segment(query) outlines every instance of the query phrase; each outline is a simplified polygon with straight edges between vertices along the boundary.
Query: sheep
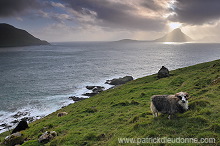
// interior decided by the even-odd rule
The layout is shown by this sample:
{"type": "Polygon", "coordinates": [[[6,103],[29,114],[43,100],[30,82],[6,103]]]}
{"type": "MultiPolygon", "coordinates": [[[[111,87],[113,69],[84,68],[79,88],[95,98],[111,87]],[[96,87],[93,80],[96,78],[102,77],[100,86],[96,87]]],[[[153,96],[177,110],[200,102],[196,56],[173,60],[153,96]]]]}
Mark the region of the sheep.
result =
{"type": "Polygon", "coordinates": [[[190,98],[188,93],[184,92],[180,92],[173,95],[155,95],[151,97],[151,103],[150,107],[154,117],[157,117],[159,112],[161,113],[168,114],[168,119],[171,119],[171,116],[175,114],[176,113],[182,113],[188,110],[188,101],[186,101],[190,98]]]}
{"type": "Polygon", "coordinates": [[[59,117],[60,117],[64,116],[68,114],[67,112],[61,112],[56,115],[59,117]]]}

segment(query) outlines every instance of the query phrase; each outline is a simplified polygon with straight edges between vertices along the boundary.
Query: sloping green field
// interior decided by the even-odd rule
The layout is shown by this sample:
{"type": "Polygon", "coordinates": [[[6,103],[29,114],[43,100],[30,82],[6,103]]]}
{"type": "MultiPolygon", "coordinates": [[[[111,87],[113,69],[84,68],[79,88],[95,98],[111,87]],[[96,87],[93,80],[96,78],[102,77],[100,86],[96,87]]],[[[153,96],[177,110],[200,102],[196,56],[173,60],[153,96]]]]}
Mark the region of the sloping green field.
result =
{"type": "MultiPolygon", "coordinates": [[[[50,142],[44,145],[70,146],[79,145],[135,145],[131,142],[141,142],[145,143],[151,138],[198,138],[199,141],[202,138],[210,138],[215,139],[215,143],[209,145],[220,145],[220,60],[209,62],[175,70],[170,72],[172,74],[169,78],[157,79],[156,74],[135,80],[114,89],[110,89],[88,99],[75,103],[30,124],[28,129],[22,132],[29,141],[24,143],[25,146],[30,145],[30,146],[39,145],[37,141],[38,137],[45,131],[56,131],[59,135],[50,142]],[[192,97],[189,101],[189,110],[182,114],[177,114],[177,116],[171,120],[167,120],[167,115],[161,115],[154,119],[150,110],[150,96],[157,94],[174,94],[181,91],[188,92],[192,97]],[[57,113],[62,111],[68,112],[68,115],[61,117],[57,117],[57,113]],[[122,138],[134,138],[132,139],[120,139],[122,138]],[[123,144],[119,142],[125,142],[123,144]],[[127,142],[130,144],[125,144],[127,142]]],[[[6,132],[0,135],[1,142],[10,133],[6,132]]],[[[167,143],[163,145],[174,145],[167,143]]],[[[192,144],[188,143],[188,145],[198,145],[196,144],[192,144]]],[[[143,146],[147,144],[139,144],[143,146]]]]}

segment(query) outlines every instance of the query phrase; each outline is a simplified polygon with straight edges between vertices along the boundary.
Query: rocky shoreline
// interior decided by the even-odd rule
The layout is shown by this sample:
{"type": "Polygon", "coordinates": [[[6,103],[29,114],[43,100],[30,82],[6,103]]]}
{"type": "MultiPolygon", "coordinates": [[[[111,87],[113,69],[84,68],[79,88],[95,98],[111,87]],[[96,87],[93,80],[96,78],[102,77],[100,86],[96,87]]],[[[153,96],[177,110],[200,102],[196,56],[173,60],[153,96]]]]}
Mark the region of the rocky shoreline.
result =
{"type": "Polygon", "coordinates": [[[12,119],[13,120],[7,123],[2,123],[0,126],[0,131],[4,132],[5,131],[11,131],[14,127],[16,125],[20,122],[18,121],[28,121],[26,122],[30,123],[34,121],[44,117],[45,116],[31,116],[30,117],[31,113],[27,111],[21,112],[20,111],[18,112],[15,114],[14,113],[11,117],[12,119]]]}
{"type": "MultiPolygon", "coordinates": [[[[115,78],[110,80],[106,80],[105,84],[108,84],[113,86],[107,89],[105,87],[101,86],[95,86],[97,85],[89,86],[85,86],[85,87],[88,91],[88,92],[81,95],[84,97],[70,96],[69,99],[75,101],[73,102],[78,102],[82,100],[84,100],[91,97],[96,95],[104,91],[105,90],[107,90],[126,83],[133,80],[133,77],[131,76],[124,76],[126,77],[119,78],[115,78]],[[85,97],[86,96],[88,97],[85,97]]],[[[0,130],[1,132],[10,131],[20,122],[18,121],[22,121],[24,120],[28,122],[26,123],[30,123],[34,121],[44,117],[45,116],[31,116],[31,113],[28,111],[18,111],[18,112],[10,116],[13,119],[9,122],[0,124],[0,130]]]]}
{"type": "MultiPolygon", "coordinates": [[[[114,78],[110,80],[106,80],[105,84],[113,85],[110,88],[106,89],[105,87],[101,86],[94,85],[86,86],[85,87],[89,92],[82,94],[82,97],[73,96],[67,97],[71,100],[75,102],[78,102],[87,99],[100,93],[106,90],[111,89],[126,83],[135,79],[131,76],[123,76],[125,77],[115,78],[114,78]]],[[[31,113],[27,111],[20,112],[20,111],[15,114],[14,113],[11,117],[13,120],[7,123],[0,124],[0,131],[5,132],[3,131],[8,131],[12,130],[15,126],[17,124],[21,121],[25,121],[28,123],[30,123],[43,117],[47,115],[41,116],[31,116],[30,117],[31,113]]],[[[158,78],[162,78],[170,76],[169,75],[169,70],[163,66],[162,67],[158,73],[158,78]]]]}
{"type": "MultiPolygon", "coordinates": [[[[131,76],[124,76],[126,77],[119,78],[115,78],[110,80],[106,80],[105,84],[114,85],[110,88],[108,89],[110,89],[115,87],[126,83],[133,80],[133,77],[131,76]]],[[[104,91],[105,90],[109,90],[104,88],[106,87],[101,86],[97,86],[93,85],[94,86],[86,86],[86,89],[90,90],[88,91],[93,91],[91,92],[90,92],[82,94],[82,96],[87,96],[88,98],[96,95],[104,91]]],[[[82,97],[70,96],[69,98],[73,100],[75,102],[76,102],[87,99],[87,98],[82,97]]]]}
{"type": "MultiPolygon", "coordinates": [[[[5,124],[0,125],[0,127],[4,127],[4,129],[8,128],[8,130],[9,130],[11,134],[7,136],[4,140],[4,143],[7,144],[11,144],[15,145],[16,144],[20,144],[24,143],[25,140],[22,137],[22,133],[21,135],[20,131],[24,130],[29,127],[28,124],[29,123],[35,121],[37,117],[31,117],[29,112],[17,112],[17,113],[12,116],[12,117],[16,119],[16,120],[12,121],[11,123],[15,124],[13,125],[17,124],[17,125],[12,131],[10,129],[12,126],[5,124]],[[19,141],[16,140],[19,139],[19,141]],[[19,119],[20,117],[20,120],[18,120],[19,119]]],[[[83,97],[70,96],[69,99],[73,100],[75,102],[79,102],[83,100],[85,100],[102,92],[105,90],[109,90],[104,88],[106,87],[100,86],[96,86],[92,85],[94,86],[85,86],[86,89],[90,91],[90,92],[82,94],[82,96],[88,96],[87,98],[83,97]]],[[[106,81],[105,84],[114,85],[108,89],[114,88],[117,86],[119,86],[128,82],[134,80],[132,76],[127,76],[120,78],[116,78],[109,80],[106,81]]],[[[52,139],[57,136],[57,135],[56,131],[51,131],[49,132],[47,131],[39,137],[38,142],[41,143],[46,143],[48,142],[52,139]]],[[[158,79],[168,77],[170,76],[169,71],[166,67],[162,66],[162,67],[158,72],[157,77],[158,79]]],[[[61,112],[56,115],[59,117],[60,117],[64,116],[68,114],[67,112],[61,112]]],[[[139,104],[138,102],[134,102],[132,103],[139,104]]],[[[93,109],[92,112],[96,111],[96,109],[93,109]]]]}

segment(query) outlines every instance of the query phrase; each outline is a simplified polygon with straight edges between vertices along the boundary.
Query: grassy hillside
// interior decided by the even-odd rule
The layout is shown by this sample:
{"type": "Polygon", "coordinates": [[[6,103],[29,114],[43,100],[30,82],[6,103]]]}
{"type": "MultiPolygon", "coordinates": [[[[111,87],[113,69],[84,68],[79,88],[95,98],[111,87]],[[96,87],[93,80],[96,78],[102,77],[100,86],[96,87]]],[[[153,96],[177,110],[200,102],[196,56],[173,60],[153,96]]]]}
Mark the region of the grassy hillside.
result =
{"type": "MultiPolygon", "coordinates": [[[[30,128],[22,132],[29,141],[22,145],[29,146],[39,145],[37,141],[38,137],[45,131],[56,131],[59,135],[46,145],[59,145],[57,146],[68,145],[119,145],[118,138],[151,138],[162,137],[176,138],[180,137],[185,138],[216,138],[216,145],[220,145],[220,76],[220,60],[210,62],[171,71],[172,76],[167,78],[159,79],[156,78],[156,74],[138,79],[116,88],[108,90],[88,99],[76,103],[62,109],[44,118],[29,124],[30,128]],[[154,119],[149,109],[150,103],[150,96],[157,94],[173,94],[181,91],[188,92],[192,97],[189,101],[190,110],[182,114],[177,114],[177,117],[171,120],[167,120],[167,115],[161,115],[154,119]],[[68,115],[61,117],[57,117],[57,112],[64,111],[69,113],[68,115]]],[[[0,135],[1,143],[8,134],[7,132],[0,135]]]]}

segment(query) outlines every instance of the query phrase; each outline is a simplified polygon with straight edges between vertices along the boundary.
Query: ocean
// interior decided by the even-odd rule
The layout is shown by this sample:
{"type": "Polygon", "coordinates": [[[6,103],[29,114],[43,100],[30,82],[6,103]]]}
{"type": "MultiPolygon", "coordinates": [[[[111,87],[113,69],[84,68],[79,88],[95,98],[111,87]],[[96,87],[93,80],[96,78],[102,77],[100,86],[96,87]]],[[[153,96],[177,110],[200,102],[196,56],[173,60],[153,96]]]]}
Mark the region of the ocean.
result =
{"type": "Polygon", "coordinates": [[[80,96],[88,91],[84,86],[91,85],[96,85],[103,86],[107,89],[110,85],[105,84],[105,81],[110,79],[127,76],[133,76],[134,79],[157,73],[161,66],[164,66],[171,70],[188,66],[204,62],[212,61],[220,58],[220,44],[179,43],[169,43],[165,44],[161,43],[143,42],[129,42],[125,43],[113,42],[74,42],[70,43],[53,43],[47,46],[32,46],[22,47],[0,48],[0,133],[7,130],[7,126],[14,126],[16,122],[25,117],[37,119],[49,114],[73,102],[67,97],[72,96],[80,96]]]}

